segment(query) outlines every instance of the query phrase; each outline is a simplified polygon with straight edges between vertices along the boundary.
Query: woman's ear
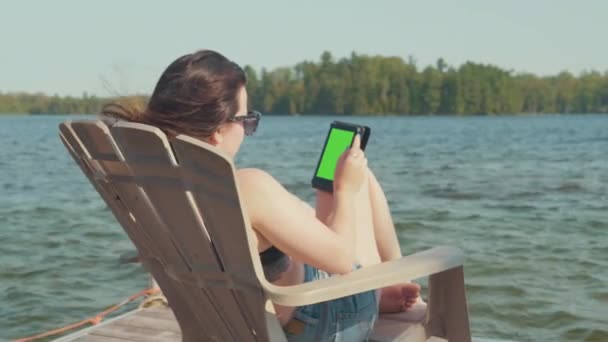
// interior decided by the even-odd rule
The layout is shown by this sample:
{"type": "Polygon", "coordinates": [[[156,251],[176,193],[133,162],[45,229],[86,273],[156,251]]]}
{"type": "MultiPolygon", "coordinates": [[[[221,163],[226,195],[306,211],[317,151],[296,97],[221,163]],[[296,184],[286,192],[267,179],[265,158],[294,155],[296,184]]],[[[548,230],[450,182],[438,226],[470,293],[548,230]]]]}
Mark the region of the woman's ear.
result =
{"type": "Polygon", "coordinates": [[[215,146],[220,145],[222,142],[223,141],[223,137],[219,129],[215,131],[214,131],[210,137],[209,138],[209,143],[215,146]]]}

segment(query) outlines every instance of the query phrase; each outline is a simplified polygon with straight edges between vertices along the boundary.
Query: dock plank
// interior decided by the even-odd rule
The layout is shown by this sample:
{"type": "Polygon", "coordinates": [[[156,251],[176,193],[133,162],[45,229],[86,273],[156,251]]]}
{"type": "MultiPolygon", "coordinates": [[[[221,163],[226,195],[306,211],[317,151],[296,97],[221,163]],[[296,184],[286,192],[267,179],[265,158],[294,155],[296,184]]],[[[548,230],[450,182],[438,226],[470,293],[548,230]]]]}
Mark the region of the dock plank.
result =
{"type": "Polygon", "coordinates": [[[178,324],[175,319],[165,319],[157,317],[153,317],[142,315],[135,315],[133,316],[127,317],[115,323],[117,325],[128,327],[136,327],[147,328],[153,330],[162,330],[176,333],[180,334],[181,332],[180,328],[178,324]]]}
{"type": "Polygon", "coordinates": [[[154,341],[181,342],[181,331],[173,313],[169,308],[148,308],[150,309],[136,310],[94,326],[63,337],[54,342],[137,342],[154,341]]]}
{"type": "Polygon", "coordinates": [[[181,333],[176,333],[176,332],[153,329],[148,326],[138,327],[140,326],[127,326],[116,324],[111,324],[113,325],[104,326],[94,330],[90,334],[94,336],[100,336],[116,338],[130,341],[139,342],[156,341],[160,342],[164,341],[169,342],[177,342],[181,341],[181,333]]]}
{"type": "Polygon", "coordinates": [[[85,335],[78,339],[73,341],[86,342],[127,342],[130,340],[121,339],[110,337],[105,336],[85,335]]]}
{"type": "MultiPolygon", "coordinates": [[[[56,342],[146,342],[182,342],[181,334],[179,326],[171,309],[162,307],[139,309],[67,336],[55,341],[56,342]]],[[[425,341],[422,325],[418,323],[403,321],[399,315],[387,315],[378,320],[372,340],[377,342],[394,341],[425,341]]]]}
{"type": "Polygon", "coordinates": [[[153,308],[149,308],[142,310],[136,314],[138,315],[137,316],[145,317],[149,317],[170,320],[175,321],[176,319],[174,314],[172,310],[164,307],[151,307],[153,308]]]}

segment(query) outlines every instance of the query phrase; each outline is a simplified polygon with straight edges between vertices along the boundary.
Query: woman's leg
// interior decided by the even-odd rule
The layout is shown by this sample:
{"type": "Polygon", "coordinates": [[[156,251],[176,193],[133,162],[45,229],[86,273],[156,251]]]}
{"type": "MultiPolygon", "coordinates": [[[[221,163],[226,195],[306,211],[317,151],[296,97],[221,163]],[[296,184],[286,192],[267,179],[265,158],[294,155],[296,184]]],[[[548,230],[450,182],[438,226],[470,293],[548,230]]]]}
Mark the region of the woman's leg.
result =
{"type": "Polygon", "coordinates": [[[373,216],[373,224],[378,250],[382,262],[401,258],[402,254],[400,246],[388,204],[383,190],[372,171],[370,169],[369,174],[369,188],[370,200],[373,216]]]}
{"type": "MultiPolygon", "coordinates": [[[[369,186],[370,200],[373,216],[373,224],[378,252],[382,262],[398,259],[402,257],[402,253],[386,197],[382,188],[374,175],[370,170],[369,177],[369,186]]],[[[413,283],[402,283],[394,286],[383,288],[380,303],[380,312],[401,312],[406,310],[414,304],[419,299],[420,286],[413,283]]]]}
{"type": "MultiPolygon", "coordinates": [[[[370,183],[368,179],[362,186],[360,192],[356,195],[355,214],[356,218],[355,222],[356,226],[354,227],[356,235],[356,250],[357,262],[363,266],[367,266],[381,262],[378,252],[375,233],[372,208],[370,201],[370,183]]],[[[322,222],[327,223],[333,212],[333,194],[317,190],[316,195],[316,215],[322,222]]]]}
{"type": "MultiPolygon", "coordinates": [[[[368,266],[381,262],[401,258],[401,251],[385,194],[371,169],[368,174],[368,179],[357,196],[356,212],[357,218],[357,255],[359,263],[364,266],[368,266]]],[[[417,284],[409,283],[404,283],[382,289],[380,301],[380,312],[400,312],[405,310],[415,303],[419,295],[420,288],[417,284]]],[[[316,197],[316,216],[323,222],[327,223],[333,212],[333,201],[332,194],[317,190],[316,197]]]]}
{"type": "MultiPolygon", "coordinates": [[[[368,169],[368,178],[357,197],[356,211],[357,219],[357,238],[359,255],[363,257],[367,262],[361,265],[367,265],[397,259],[402,256],[400,247],[391,215],[384,192],[372,171],[368,169]]],[[[327,223],[330,216],[333,215],[333,201],[332,194],[317,190],[316,197],[316,216],[323,222],[327,223]]]]}

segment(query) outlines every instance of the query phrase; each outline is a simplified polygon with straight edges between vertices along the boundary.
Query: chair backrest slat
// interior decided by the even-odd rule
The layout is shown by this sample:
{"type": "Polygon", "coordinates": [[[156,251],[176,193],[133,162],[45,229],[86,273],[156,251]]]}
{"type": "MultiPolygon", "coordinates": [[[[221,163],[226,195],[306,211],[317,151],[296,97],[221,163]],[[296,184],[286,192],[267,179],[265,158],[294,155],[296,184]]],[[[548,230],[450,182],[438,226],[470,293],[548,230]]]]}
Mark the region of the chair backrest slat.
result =
{"type": "MultiPolygon", "coordinates": [[[[94,183],[106,187],[106,202],[113,203],[114,207],[120,209],[114,214],[138,249],[143,263],[152,274],[172,303],[172,307],[181,326],[189,320],[202,321],[201,327],[207,326],[206,330],[219,332],[219,338],[232,336],[227,328],[221,329],[225,324],[217,317],[205,318],[194,304],[205,305],[205,298],[200,299],[198,303],[193,303],[192,296],[186,292],[183,285],[172,281],[164,271],[166,263],[170,263],[183,270],[187,269],[176,249],[169,244],[166,232],[157,228],[159,224],[152,210],[144,200],[146,196],[134,182],[114,181],[114,179],[133,179],[130,169],[120,162],[121,157],[116,152],[112,153],[113,147],[113,142],[107,127],[102,122],[76,122],[66,125],[80,144],[84,164],[88,166],[94,183]],[[174,291],[171,287],[177,287],[174,291]]],[[[194,297],[202,297],[198,290],[194,297]]],[[[188,327],[184,327],[183,331],[189,331],[188,327]]]]}
{"type": "Polygon", "coordinates": [[[259,284],[263,274],[257,253],[257,246],[253,245],[252,231],[248,224],[244,209],[240,204],[234,168],[231,162],[219,152],[214,150],[211,146],[189,137],[179,136],[171,143],[176,156],[184,172],[182,176],[192,194],[193,199],[203,218],[208,232],[211,237],[218,255],[224,268],[235,288],[234,293],[236,299],[241,305],[241,309],[245,314],[249,324],[258,327],[265,327],[264,302],[263,291],[259,284]],[[252,250],[256,251],[256,255],[252,255],[252,250]]]}
{"type": "MultiPolygon", "coordinates": [[[[102,179],[96,179],[95,171],[91,165],[91,161],[88,152],[80,142],[72,128],[70,123],[60,125],[60,138],[70,153],[73,158],[98,192],[102,198],[111,210],[121,225],[129,228],[125,230],[132,240],[134,239],[133,232],[138,230],[137,223],[130,219],[128,209],[124,207],[121,202],[116,200],[115,193],[110,184],[102,179]]],[[[133,242],[140,251],[140,254],[150,254],[149,245],[141,238],[133,242]]]]}
{"type": "MultiPolygon", "coordinates": [[[[207,215],[197,215],[198,207],[193,206],[189,182],[185,181],[183,175],[193,173],[176,160],[164,135],[158,130],[149,126],[126,123],[122,123],[112,127],[110,131],[121,151],[137,183],[149,198],[150,202],[166,226],[188,264],[192,276],[175,273],[177,277],[184,275],[183,281],[195,280],[203,289],[211,300],[217,313],[229,326],[232,333],[241,341],[253,340],[252,326],[246,317],[246,302],[238,301],[230,282],[231,274],[225,271],[221,261],[217,259],[215,235],[210,242],[204,223],[207,215]]],[[[211,213],[216,211],[217,203],[210,203],[208,208],[211,213]]],[[[238,198],[232,192],[231,199],[238,207],[238,198]]],[[[254,274],[252,291],[256,290],[257,281],[254,274]]],[[[247,293],[246,298],[255,297],[255,293],[247,293]]],[[[228,178],[233,175],[224,173],[221,178],[228,178]]],[[[225,227],[243,230],[244,225],[236,227],[225,227]]],[[[246,263],[250,258],[249,254],[246,259],[239,262],[246,263]]],[[[240,236],[232,232],[233,236],[240,236]]],[[[247,292],[252,290],[247,288],[247,292]]]]}
{"type": "MultiPolygon", "coordinates": [[[[188,318],[195,316],[189,309],[189,301],[184,299],[184,293],[172,285],[171,281],[164,272],[164,269],[158,260],[149,257],[155,255],[152,249],[153,245],[139,223],[135,221],[131,218],[131,214],[121,201],[117,200],[117,192],[112,183],[99,176],[101,170],[95,170],[93,164],[100,168],[95,159],[90,158],[91,155],[79,138],[72,127],[72,123],[69,121],[60,125],[60,138],[76,162],[104,200],[137,248],[139,255],[145,267],[153,274],[155,279],[163,289],[164,293],[171,301],[177,317],[182,316],[188,318]]],[[[82,138],[91,145],[91,139],[82,138]]],[[[182,326],[182,330],[187,332],[187,327],[182,326]]],[[[89,146],[93,152],[95,147],[89,146]]],[[[185,335],[191,335],[195,331],[185,335]]]]}
{"type": "Polygon", "coordinates": [[[214,340],[265,341],[268,337],[264,312],[265,297],[258,278],[261,272],[260,260],[253,260],[251,232],[240,204],[233,167],[230,161],[212,147],[195,139],[180,136],[170,144],[165,135],[158,129],[148,125],[120,122],[109,128],[103,121],[64,123],[60,127],[62,140],[71,154],[111,209],[144,258],[143,263],[160,285],[176,315],[185,340],[214,340]]]}

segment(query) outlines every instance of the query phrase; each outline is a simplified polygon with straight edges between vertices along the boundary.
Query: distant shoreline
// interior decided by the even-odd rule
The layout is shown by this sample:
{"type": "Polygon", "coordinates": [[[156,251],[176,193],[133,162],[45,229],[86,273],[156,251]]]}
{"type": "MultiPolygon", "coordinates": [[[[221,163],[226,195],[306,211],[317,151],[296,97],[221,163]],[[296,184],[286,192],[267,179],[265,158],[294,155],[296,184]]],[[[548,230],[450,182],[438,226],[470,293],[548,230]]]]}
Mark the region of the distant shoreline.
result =
{"type": "MultiPolygon", "coordinates": [[[[442,58],[438,59],[436,65],[418,66],[414,60],[404,60],[398,57],[372,56],[353,53],[349,57],[338,60],[328,52],[323,52],[318,62],[304,61],[292,66],[258,71],[247,65],[243,68],[247,76],[247,89],[250,107],[266,114],[272,113],[294,115],[322,115],[329,112],[338,115],[360,115],[364,113],[371,116],[401,113],[405,116],[444,115],[456,115],[461,116],[476,115],[533,114],[608,113],[608,72],[589,71],[574,75],[568,72],[547,76],[539,76],[529,73],[519,73],[488,64],[467,62],[458,66],[450,65],[442,58]]],[[[0,113],[99,113],[104,105],[112,101],[134,100],[143,104],[148,101],[150,94],[121,95],[101,97],[84,92],[81,96],[51,96],[41,93],[20,93],[0,92],[0,113]]]]}

